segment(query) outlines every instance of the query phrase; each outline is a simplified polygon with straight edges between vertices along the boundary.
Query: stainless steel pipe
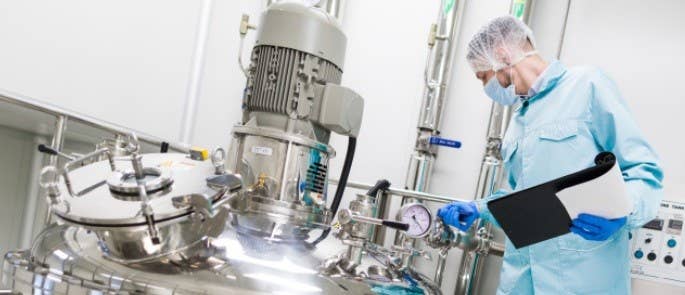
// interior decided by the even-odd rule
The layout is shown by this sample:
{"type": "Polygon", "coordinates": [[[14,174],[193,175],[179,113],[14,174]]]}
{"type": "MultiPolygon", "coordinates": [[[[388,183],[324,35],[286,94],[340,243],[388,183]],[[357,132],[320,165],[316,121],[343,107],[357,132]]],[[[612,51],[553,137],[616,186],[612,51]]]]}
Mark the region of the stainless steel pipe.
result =
{"type": "MultiPolygon", "coordinates": [[[[53,136],[51,142],[51,147],[57,151],[61,151],[63,147],[64,141],[64,134],[66,131],[66,127],[68,118],[63,115],[57,115],[55,125],[53,136]]],[[[59,159],[59,155],[48,155],[48,164],[51,166],[57,167],[59,159]]],[[[45,215],[43,224],[48,225],[52,223],[52,214],[50,214],[51,206],[48,206],[46,210],[47,210],[45,215]]],[[[54,181],[57,182],[59,178],[59,175],[55,175],[54,181]]]]}
{"type": "Polygon", "coordinates": [[[342,12],[343,4],[344,6],[343,0],[327,0],[325,9],[329,15],[333,16],[338,19],[338,21],[342,22],[342,12]]]}
{"type": "Polygon", "coordinates": [[[28,109],[34,110],[60,118],[63,117],[70,122],[76,122],[96,129],[115,134],[129,134],[134,133],[138,136],[139,140],[148,144],[159,146],[164,142],[168,142],[170,150],[184,153],[189,151],[189,145],[182,143],[169,142],[157,137],[150,135],[92,117],[67,110],[57,106],[5,90],[0,89],[0,101],[28,109]]]}
{"type": "MultiPolygon", "coordinates": [[[[424,73],[424,90],[419,115],[419,120],[417,126],[417,135],[414,151],[411,156],[406,178],[405,185],[408,189],[416,191],[427,191],[432,173],[433,167],[437,153],[437,149],[429,143],[432,136],[440,135],[440,126],[446,99],[446,92],[450,81],[453,64],[454,50],[455,44],[458,37],[458,0],[441,0],[437,23],[431,26],[428,43],[429,52],[424,73]]],[[[395,237],[395,246],[404,244],[402,233],[396,232],[395,237]]],[[[435,282],[440,286],[442,278],[442,271],[436,270],[435,282]]],[[[402,204],[413,200],[407,198],[402,198],[402,204]]],[[[444,265],[444,261],[439,261],[437,265],[444,265]]],[[[443,255],[438,259],[444,259],[443,255]]]]}
{"type": "MultiPolygon", "coordinates": [[[[384,191],[388,195],[400,197],[411,198],[423,201],[437,202],[440,203],[447,203],[455,201],[461,201],[466,202],[467,200],[432,194],[417,191],[401,189],[393,188],[392,187],[384,191]]],[[[348,181],[346,187],[364,190],[370,190],[374,185],[366,183],[352,181],[348,181]]],[[[339,184],[337,179],[329,179],[329,183],[335,185],[339,184]]]]}

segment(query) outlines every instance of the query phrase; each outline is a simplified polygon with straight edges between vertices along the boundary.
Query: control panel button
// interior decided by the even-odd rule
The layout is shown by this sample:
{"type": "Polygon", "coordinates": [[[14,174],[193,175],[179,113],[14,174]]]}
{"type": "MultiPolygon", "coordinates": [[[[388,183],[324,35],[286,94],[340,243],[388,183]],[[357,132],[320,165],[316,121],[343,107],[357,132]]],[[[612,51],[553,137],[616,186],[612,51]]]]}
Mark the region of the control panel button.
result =
{"type": "Polygon", "coordinates": [[[671,248],[674,248],[677,244],[676,240],[672,239],[669,239],[667,242],[667,246],[671,248]]]}
{"type": "Polygon", "coordinates": [[[633,237],[632,232],[629,232],[629,240],[633,239],[631,238],[633,237]]]}
{"type": "MultiPolygon", "coordinates": [[[[634,256],[636,259],[640,259],[644,256],[644,252],[641,250],[637,250],[636,252],[635,250],[634,256]]],[[[685,260],[683,262],[685,265],[685,260]]]]}
{"type": "Polygon", "coordinates": [[[647,244],[651,243],[652,239],[650,238],[646,238],[648,239],[645,239],[644,243],[647,244]]]}
{"type": "Polygon", "coordinates": [[[685,266],[685,259],[683,259],[681,263],[683,266],[684,268],[685,266]]]}
{"type": "Polygon", "coordinates": [[[658,218],[649,222],[643,226],[643,228],[650,229],[658,231],[660,231],[663,229],[664,225],[664,220],[662,219],[658,219],[658,218]]]}
{"type": "Polygon", "coordinates": [[[664,262],[667,264],[671,264],[673,261],[674,260],[672,256],[668,255],[664,257],[664,262]]]}
{"type": "Polygon", "coordinates": [[[647,258],[649,261],[653,261],[656,260],[657,256],[656,254],[652,252],[653,253],[649,253],[647,256],[647,258]]]}

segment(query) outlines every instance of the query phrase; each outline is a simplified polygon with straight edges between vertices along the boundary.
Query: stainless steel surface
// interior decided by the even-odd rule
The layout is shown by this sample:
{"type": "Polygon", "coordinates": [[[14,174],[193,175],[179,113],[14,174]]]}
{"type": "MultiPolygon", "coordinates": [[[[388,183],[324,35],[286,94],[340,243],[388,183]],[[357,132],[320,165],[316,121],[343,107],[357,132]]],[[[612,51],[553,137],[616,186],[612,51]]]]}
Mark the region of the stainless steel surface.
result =
{"type": "MultiPolygon", "coordinates": [[[[96,144],[96,151],[103,148],[107,148],[112,157],[118,157],[129,156],[131,153],[128,140],[123,134],[117,134],[112,138],[107,138],[100,143],[96,144]]],[[[106,155],[104,155],[97,160],[106,160],[106,155]]]]}
{"type": "MultiPolygon", "coordinates": [[[[363,223],[371,225],[382,225],[384,220],[376,218],[369,217],[355,213],[349,209],[340,210],[338,219],[341,224],[345,225],[355,221],[359,223],[363,223]]],[[[360,231],[365,233],[364,237],[368,237],[368,230],[363,230],[365,231],[360,231]]]]}
{"type": "MultiPolygon", "coordinates": [[[[376,210],[376,217],[382,219],[388,219],[388,212],[385,211],[388,206],[389,201],[389,197],[384,190],[379,190],[376,196],[376,203],[377,201],[376,210]]],[[[384,246],[385,244],[385,240],[387,231],[385,227],[377,226],[374,230],[372,242],[379,245],[384,246]]]]}
{"type": "Polygon", "coordinates": [[[344,6],[343,0],[327,0],[326,3],[326,9],[327,13],[336,18],[340,22],[342,22],[342,10],[343,4],[344,6]]]}
{"type": "Polygon", "coordinates": [[[346,253],[345,251],[344,259],[356,265],[360,265],[363,257],[365,244],[372,238],[373,232],[375,227],[382,226],[384,220],[376,218],[377,205],[375,196],[370,196],[363,194],[357,194],[356,200],[351,201],[349,205],[349,209],[341,209],[338,216],[338,221],[342,226],[341,231],[337,234],[338,238],[342,240],[344,244],[348,246],[346,253]]]}
{"type": "MultiPolygon", "coordinates": [[[[177,217],[189,213],[188,208],[176,208],[172,202],[172,197],[196,194],[216,195],[217,191],[207,186],[206,178],[214,175],[214,169],[210,161],[199,161],[191,160],[184,154],[166,153],[168,154],[144,154],[141,161],[145,167],[154,167],[171,176],[174,183],[170,190],[150,192],[150,204],[154,210],[156,218],[161,220],[177,217]]],[[[112,192],[107,185],[101,185],[81,197],[75,196],[64,196],[64,201],[54,207],[54,213],[64,220],[96,226],[123,226],[144,224],[145,220],[139,213],[141,205],[137,193],[133,195],[126,195],[112,192]]],[[[109,161],[102,161],[70,171],[70,178],[77,180],[73,185],[82,187],[105,181],[112,173],[109,161]]],[[[131,161],[117,161],[117,170],[131,171],[131,161]]],[[[61,191],[66,191],[66,185],[61,184],[61,191]]]]}
{"type": "Polygon", "coordinates": [[[213,164],[209,161],[197,161],[189,159],[186,154],[151,154],[139,155],[135,153],[120,159],[115,167],[111,159],[95,163],[70,171],[69,169],[101,154],[108,153],[107,149],[101,149],[66,164],[63,170],[64,184],[60,185],[60,191],[70,191],[69,195],[65,195],[52,206],[54,214],[64,222],[85,228],[93,232],[99,239],[99,246],[104,255],[113,260],[138,260],[163,255],[191,247],[208,237],[215,236],[222,232],[228,213],[213,212],[220,209],[221,199],[229,197],[227,188],[208,186],[207,177],[215,177],[213,164]],[[78,185],[88,187],[77,193],[72,192],[70,179],[79,180],[78,185]],[[138,178],[131,169],[137,165],[143,174],[138,178]],[[188,198],[188,202],[179,202],[178,197],[188,198]],[[205,199],[206,203],[202,204],[197,199],[205,199]]]}
{"type": "MultiPolygon", "coordinates": [[[[500,150],[511,116],[511,108],[493,102],[488,127],[486,148],[478,181],[476,198],[481,199],[487,197],[497,190],[503,187],[504,178],[503,163],[500,150]]],[[[463,251],[454,295],[480,294],[481,276],[487,254],[504,254],[503,245],[490,242],[487,251],[463,251]]],[[[511,4],[511,13],[521,13],[517,17],[527,24],[529,20],[534,0],[513,0],[511,4]]],[[[474,237],[478,234],[489,239],[492,235],[492,225],[483,221],[479,221],[469,230],[468,235],[474,237]]]]}
{"type": "MultiPolygon", "coordinates": [[[[409,190],[394,188],[390,188],[384,192],[392,196],[412,198],[417,199],[422,201],[426,201],[442,203],[449,203],[455,201],[469,202],[468,200],[426,193],[418,191],[409,190]]],[[[348,188],[352,188],[364,190],[367,190],[373,187],[373,185],[365,183],[353,181],[348,181],[347,186],[348,188]]],[[[329,183],[336,185],[338,184],[338,179],[329,179],[329,183]]]]}
{"type": "Polygon", "coordinates": [[[490,246],[490,248],[488,254],[501,257],[504,255],[505,249],[505,245],[502,243],[497,243],[493,242],[490,246]]]}
{"type": "Polygon", "coordinates": [[[217,148],[213,150],[213,151],[210,159],[215,169],[215,174],[217,175],[221,175],[226,173],[225,163],[226,161],[226,151],[222,148],[217,148]]]}
{"type": "MultiPolygon", "coordinates": [[[[51,148],[57,151],[61,152],[64,142],[64,134],[66,130],[67,117],[65,115],[59,114],[56,119],[51,144],[51,148]]],[[[48,206],[46,210],[45,215],[44,225],[47,226],[53,222],[52,217],[50,213],[51,208],[48,206]]],[[[59,160],[57,155],[48,156],[48,164],[51,166],[56,166],[59,160]]],[[[56,173],[52,182],[56,182],[59,176],[56,173]]],[[[2,99],[2,94],[0,91],[0,99],[2,99]]]]}
{"type": "MultiPolygon", "coordinates": [[[[64,132],[66,131],[67,123],[68,118],[63,115],[58,115],[56,120],[55,125],[52,141],[50,147],[56,151],[61,152],[64,142],[64,132]]],[[[49,156],[49,162],[48,160],[49,165],[53,166],[57,166],[58,157],[57,155],[49,156]]]]}
{"type": "Polygon", "coordinates": [[[329,159],[334,153],[331,147],[302,136],[280,132],[271,129],[240,126],[233,129],[233,139],[228,155],[226,169],[241,175],[247,189],[235,202],[234,207],[244,211],[240,218],[240,223],[250,230],[262,232],[268,235],[276,235],[284,239],[300,236],[311,228],[327,227],[330,213],[326,207],[328,167],[329,159]]]}
{"type": "MultiPolygon", "coordinates": [[[[247,83],[243,98],[243,119],[233,130],[233,137],[227,157],[226,169],[241,175],[247,189],[230,203],[240,213],[236,221],[240,230],[261,234],[274,240],[294,240],[307,238],[309,230],[316,228],[327,228],[334,213],[326,208],[328,167],[329,159],[336,155],[328,143],[331,131],[351,137],[356,137],[363,112],[363,99],[353,91],[340,85],[347,40],[338,21],[320,8],[295,2],[267,2],[268,7],[261,17],[251,59],[247,83]]],[[[250,27],[249,20],[242,18],[240,34],[244,36],[250,27]]]]}
{"type": "MultiPolygon", "coordinates": [[[[429,289],[430,282],[422,279],[420,274],[409,270],[402,272],[391,271],[375,263],[373,259],[367,259],[358,267],[368,271],[361,271],[357,274],[343,273],[323,273],[319,271],[320,267],[325,268],[327,259],[338,252],[337,241],[329,238],[313,250],[302,243],[292,244],[272,243],[266,240],[238,233],[229,227],[221,236],[204,240],[193,248],[150,259],[137,261],[114,261],[104,258],[98,248],[98,238],[82,229],[65,226],[57,226],[42,232],[31,250],[10,252],[5,256],[1,277],[2,286],[17,292],[59,294],[124,293],[167,294],[373,294],[372,287],[382,286],[396,291],[411,290],[410,284],[403,278],[403,273],[419,282],[419,286],[429,289]]],[[[430,294],[439,294],[429,290],[425,290],[430,294]]]]}
{"type": "MultiPolygon", "coordinates": [[[[265,137],[267,138],[284,142],[291,142],[298,145],[306,146],[310,148],[319,150],[332,156],[333,158],[335,155],[335,151],[332,147],[302,135],[285,133],[268,128],[261,128],[242,125],[238,125],[233,127],[233,132],[239,135],[251,135],[265,137]]],[[[233,156],[234,150],[229,150],[228,156],[233,156]]]]}
{"type": "Polygon", "coordinates": [[[458,35],[457,28],[460,20],[458,17],[458,3],[455,1],[449,1],[443,0],[440,7],[437,24],[437,29],[436,33],[438,37],[431,49],[426,66],[426,83],[422,100],[418,126],[419,130],[439,131],[443,109],[445,104],[446,94],[446,89],[450,78],[453,62],[454,50],[458,35]]]}
{"type": "MultiPolygon", "coordinates": [[[[110,133],[114,136],[117,134],[130,134],[135,132],[141,141],[148,144],[156,146],[160,146],[162,142],[168,142],[171,150],[179,152],[188,152],[189,146],[185,144],[166,141],[160,138],[143,133],[124,127],[100,120],[96,118],[76,113],[42,101],[11,92],[6,90],[0,89],[0,102],[8,104],[12,106],[18,107],[18,110],[33,110],[46,115],[57,117],[65,117],[69,123],[77,123],[110,133]]],[[[30,130],[36,133],[37,130],[30,130]]]]}
{"type": "MultiPolygon", "coordinates": [[[[61,175],[64,181],[64,186],[68,189],[66,189],[72,197],[80,197],[96,188],[105,184],[105,181],[98,181],[90,183],[91,185],[86,187],[81,190],[77,192],[74,191],[70,175],[71,170],[76,166],[82,166],[85,162],[96,159],[103,155],[107,155],[107,160],[106,162],[110,171],[114,172],[115,168],[113,160],[107,149],[100,149],[85,155],[79,158],[66,163],[61,170],[61,175]]],[[[48,167],[54,167],[53,165],[48,167]]]]}
{"type": "Polygon", "coordinates": [[[377,218],[377,202],[375,196],[370,196],[363,194],[357,194],[356,199],[349,203],[349,209],[344,209],[339,211],[338,221],[343,225],[343,229],[346,233],[355,238],[361,238],[369,240],[372,236],[375,225],[382,226],[383,219],[377,218]],[[354,220],[359,222],[350,222],[354,220]]]}
{"type": "MultiPolygon", "coordinates": [[[[419,120],[417,126],[417,135],[414,152],[411,156],[406,178],[405,185],[409,190],[427,191],[437,153],[437,149],[429,144],[429,138],[440,134],[440,126],[444,108],[447,98],[446,94],[452,71],[455,44],[458,39],[459,14],[458,1],[451,1],[443,0],[440,5],[437,23],[430,27],[428,45],[430,50],[428,56],[424,73],[424,90],[419,113],[419,120]]],[[[397,231],[395,238],[395,245],[404,245],[406,237],[397,231]]],[[[402,205],[416,200],[402,198],[402,205]]],[[[436,276],[436,284],[441,285],[442,276],[436,276]]],[[[438,262],[439,266],[445,262],[438,262]]],[[[441,270],[435,273],[442,274],[441,270]]]]}

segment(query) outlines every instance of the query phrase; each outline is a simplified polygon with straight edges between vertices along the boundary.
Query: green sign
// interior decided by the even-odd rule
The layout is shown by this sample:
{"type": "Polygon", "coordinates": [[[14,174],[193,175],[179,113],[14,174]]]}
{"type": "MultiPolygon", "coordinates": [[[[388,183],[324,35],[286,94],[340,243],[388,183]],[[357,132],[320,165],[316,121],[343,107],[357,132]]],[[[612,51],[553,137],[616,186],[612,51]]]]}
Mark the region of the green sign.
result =
{"type": "Polygon", "coordinates": [[[444,9],[444,13],[447,14],[454,6],[456,0],[446,0],[447,2],[444,9]]]}
{"type": "Polygon", "coordinates": [[[522,19],[526,6],[526,0],[515,0],[514,4],[513,2],[512,12],[513,16],[514,16],[519,19],[522,19]]]}

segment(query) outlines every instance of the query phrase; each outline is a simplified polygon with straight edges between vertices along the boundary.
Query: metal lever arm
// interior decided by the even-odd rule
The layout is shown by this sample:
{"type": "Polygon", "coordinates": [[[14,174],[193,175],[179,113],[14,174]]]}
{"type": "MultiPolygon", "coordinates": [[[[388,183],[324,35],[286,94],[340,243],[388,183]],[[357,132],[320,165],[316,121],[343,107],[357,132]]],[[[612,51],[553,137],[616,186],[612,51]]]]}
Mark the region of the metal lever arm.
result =
{"type": "Polygon", "coordinates": [[[405,231],[409,229],[409,224],[400,222],[386,220],[375,218],[363,216],[359,215],[352,211],[348,209],[340,210],[338,219],[341,224],[345,224],[349,223],[353,221],[365,223],[386,226],[398,230],[405,231]]]}
{"type": "Polygon", "coordinates": [[[106,183],[106,181],[104,180],[88,187],[76,193],[74,193],[69,176],[70,170],[77,166],[81,165],[85,162],[89,160],[96,159],[101,155],[106,155],[108,159],[110,165],[111,171],[115,171],[116,169],[113,158],[108,148],[102,148],[66,163],[63,168],[61,173],[63,177],[68,191],[70,195],[75,197],[79,197],[106,183]]]}
{"type": "Polygon", "coordinates": [[[435,136],[431,136],[429,140],[430,144],[433,145],[443,146],[447,147],[456,148],[460,148],[462,144],[461,143],[460,141],[447,139],[441,137],[435,136]]]}
{"type": "Polygon", "coordinates": [[[38,144],[38,151],[49,155],[60,156],[66,159],[71,161],[75,159],[75,157],[65,154],[55,149],[44,144],[40,144],[39,146],[38,144]]]}

